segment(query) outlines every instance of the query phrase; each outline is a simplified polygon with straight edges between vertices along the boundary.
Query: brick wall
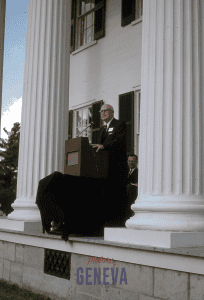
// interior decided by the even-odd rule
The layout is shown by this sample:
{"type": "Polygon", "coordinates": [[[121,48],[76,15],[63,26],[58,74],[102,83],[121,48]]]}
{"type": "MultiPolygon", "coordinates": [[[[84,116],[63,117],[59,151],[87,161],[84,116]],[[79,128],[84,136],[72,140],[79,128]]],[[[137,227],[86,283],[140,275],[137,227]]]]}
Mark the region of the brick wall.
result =
{"type": "Polygon", "coordinates": [[[6,281],[32,291],[46,295],[53,299],[66,299],[66,295],[71,281],[45,274],[44,273],[44,249],[42,248],[35,247],[24,245],[1,241],[0,242],[0,278],[6,281]]]}
{"type": "Polygon", "coordinates": [[[71,265],[71,286],[68,292],[68,300],[90,300],[94,299],[119,300],[199,300],[204,299],[204,276],[169,270],[121,262],[116,262],[116,266],[110,263],[91,263],[87,266],[89,260],[89,256],[80,255],[76,254],[72,254],[71,265]],[[103,283],[104,279],[102,273],[104,268],[110,268],[106,272],[107,277],[106,281],[112,281],[111,269],[112,267],[116,275],[116,268],[118,268],[118,276],[117,283],[110,282],[106,287],[103,283]],[[77,285],[77,268],[79,268],[82,267],[84,272],[84,285],[77,285]],[[101,285],[94,285],[94,269],[95,267],[99,273],[99,268],[101,268],[101,285]],[[125,268],[127,283],[123,282],[120,285],[120,277],[122,268],[125,268]],[[86,285],[86,268],[88,267],[93,268],[87,272],[92,276],[88,278],[88,282],[92,282],[92,285],[86,285]]]}
{"type": "Polygon", "coordinates": [[[117,261],[115,264],[109,262],[93,263],[88,264],[89,256],[76,254],[72,254],[71,259],[71,273],[70,280],[68,280],[45,274],[44,273],[44,249],[36,247],[0,241],[0,279],[25,288],[48,296],[52,299],[83,300],[95,300],[93,299],[108,300],[204,300],[204,276],[200,275],[139,265],[117,261]],[[99,274],[99,267],[101,270],[101,284],[94,284],[94,267],[99,274]],[[82,278],[78,276],[78,284],[77,281],[77,268],[83,268],[83,274],[80,271],[79,274],[84,276],[83,284],[79,284],[82,278]],[[115,273],[118,269],[118,277],[115,285],[112,279],[112,274],[111,267],[115,273]],[[104,283],[103,270],[107,268],[105,272],[108,276],[105,280],[108,285],[104,283]],[[127,278],[127,284],[123,279],[121,282],[121,274],[122,270],[126,270],[122,274],[122,279],[127,278]],[[88,272],[89,278],[86,278],[86,268],[91,268],[88,272]]]}

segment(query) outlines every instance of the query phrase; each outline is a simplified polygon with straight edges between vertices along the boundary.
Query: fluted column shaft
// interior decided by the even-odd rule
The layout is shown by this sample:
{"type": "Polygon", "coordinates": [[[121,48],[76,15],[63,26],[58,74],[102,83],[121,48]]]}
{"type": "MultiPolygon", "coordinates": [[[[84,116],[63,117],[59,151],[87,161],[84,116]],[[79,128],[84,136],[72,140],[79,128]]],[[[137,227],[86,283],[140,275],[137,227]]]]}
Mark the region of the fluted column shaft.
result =
{"type": "MultiPolygon", "coordinates": [[[[3,68],[4,52],[4,48],[5,30],[5,22],[6,4],[6,0],[0,0],[0,139],[1,137],[1,119],[2,101],[2,96],[3,78],[3,68]]],[[[3,214],[3,213],[0,209],[0,216],[4,215],[3,214]]],[[[0,207],[1,209],[1,205],[0,203],[0,207]]]]}
{"type": "Polygon", "coordinates": [[[18,168],[17,191],[17,198],[12,206],[14,210],[8,217],[8,219],[28,221],[39,221],[41,220],[39,211],[35,203],[39,180],[55,171],[63,172],[64,168],[64,161],[65,141],[68,136],[68,122],[69,70],[71,9],[70,0],[30,0],[28,10],[28,19],[27,30],[23,94],[20,142],[18,168]]]}
{"type": "Polygon", "coordinates": [[[139,161],[140,169],[138,187],[139,185],[138,197],[132,208],[135,212],[134,216],[126,222],[127,228],[155,230],[188,231],[204,231],[204,73],[204,0],[143,0],[143,27],[142,52],[141,115],[139,161]]]}
{"type": "Polygon", "coordinates": [[[2,101],[2,96],[3,78],[3,70],[4,52],[4,48],[5,30],[5,23],[6,5],[6,0],[0,0],[0,139],[1,137],[1,119],[2,101]]]}

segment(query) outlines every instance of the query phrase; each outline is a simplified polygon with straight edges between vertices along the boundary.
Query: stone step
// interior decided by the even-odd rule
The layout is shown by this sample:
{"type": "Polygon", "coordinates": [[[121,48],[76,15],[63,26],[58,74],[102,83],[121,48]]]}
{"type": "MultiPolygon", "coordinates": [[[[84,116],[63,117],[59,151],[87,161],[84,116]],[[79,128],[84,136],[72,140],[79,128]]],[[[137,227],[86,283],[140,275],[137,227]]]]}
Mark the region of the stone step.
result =
{"type": "Polygon", "coordinates": [[[8,220],[6,216],[2,216],[1,218],[0,216],[0,229],[4,229],[20,231],[28,232],[33,233],[42,233],[42,223],[40,222],[32,222],[24,221],[8,220]]]}

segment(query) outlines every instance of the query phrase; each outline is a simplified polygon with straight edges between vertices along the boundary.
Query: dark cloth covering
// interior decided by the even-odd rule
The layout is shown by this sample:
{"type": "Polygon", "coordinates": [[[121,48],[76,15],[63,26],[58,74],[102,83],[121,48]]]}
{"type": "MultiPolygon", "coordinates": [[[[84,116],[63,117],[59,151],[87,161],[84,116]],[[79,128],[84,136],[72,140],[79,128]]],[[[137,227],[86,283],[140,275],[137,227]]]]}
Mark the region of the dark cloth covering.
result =
{"type": "Polygon", "coordinates": [[[91,178],[74,176],[57,172],[53,172],[53,173],[40,180],[39,183],[37,192],[36,203],[40,211],[43,229],[43,233],[50,230],[52,221],[58,222],[63,221],[64,223],[62,231],[62,239],[67,240],[69,234],[80,234],[83,236],[103,236],[104,230],[104,226],[109,227],[124,227],[127,219],[130,218],[132,212],[130,208],[124,200],[126,198],[126,188],[116,190],[114,185],[106,178],[91,178]]]}
{"type": "Polygon", "coordinates": [[[125,223],[132,215],[132,211],[128,203],[127,194],[128,168],[126,148],[126,140],[127,132],[126,123],[113,119],[108,127],[113,129],[106,132],[102,126],[98,133],[98,144],[103,144],[104,148],[95,153],[99,174],[98,178],[82,177],[74,176],[55,172],[39,181],[36,202],[39,208],[41,215],[43,227],[43,232],[50,230],[52,220],[58,222],[62,220],[65,223],[63,227],[62,239],[67,240],[68,234],[80,234],[84,236],[103,236],[104,232],[104,227],[125,227],[125,223]]]}
{"type": "Polygon", "coordinates": [[[104,176],[108,181],[109,188],[105,191],[108,193],[109,201],[109,206],[113,207],[110,211],[110,213],[107,217],[105,224],[106,227],[125,227],[125,221],[132,216],[132,211],[128,203],[127,194],[128,172],[129,170],[127,160],[127,127],[125,122],[113,118],[109,125],[108,131],[107,132],[105,126],[101,127],[98,133],[98,144],[102,144],[104,148],[95,153],[98,158],[97,162],[99,167],[98,168],[104,176]]]}

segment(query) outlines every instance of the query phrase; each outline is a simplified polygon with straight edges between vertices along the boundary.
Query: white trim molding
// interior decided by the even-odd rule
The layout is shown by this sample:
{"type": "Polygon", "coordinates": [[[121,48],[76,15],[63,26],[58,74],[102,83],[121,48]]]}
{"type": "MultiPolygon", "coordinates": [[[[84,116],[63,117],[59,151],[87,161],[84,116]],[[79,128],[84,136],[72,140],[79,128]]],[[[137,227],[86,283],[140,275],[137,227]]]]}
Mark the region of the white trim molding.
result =
{"type": "Polygon", "coordinates": [[[85,44],[78,49],[72,52],[71,55],[74,55],[92,46],[96,44],[97,44],[97,40],[95,40],[90,42],[86,44],[85,44]]]}
{"type": "Polygon", "coordinates": [[[130,263],[153,267],[190,273],[204,275],[204,247],[184,249],[167,249],[155,247],[136,245],[105,241],[99,238],[70,238],[68,242],[63,241],[60,237],[46,234],[31,234],[0,229],[0,240],[2,241],[42,248],[51,249],[69,252],[83,255],[101,257],[101,256],[105,257],[114,258],[114,260],[130,263]]]}
{"type": "Polygon", "coordinates": [[[131,22],[132,27],[133,26],[141,22],[142,22],[142,17],[139,18],[131,22]]]}

